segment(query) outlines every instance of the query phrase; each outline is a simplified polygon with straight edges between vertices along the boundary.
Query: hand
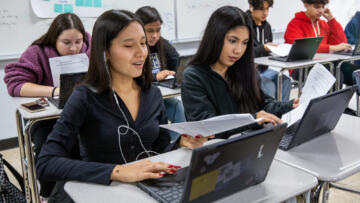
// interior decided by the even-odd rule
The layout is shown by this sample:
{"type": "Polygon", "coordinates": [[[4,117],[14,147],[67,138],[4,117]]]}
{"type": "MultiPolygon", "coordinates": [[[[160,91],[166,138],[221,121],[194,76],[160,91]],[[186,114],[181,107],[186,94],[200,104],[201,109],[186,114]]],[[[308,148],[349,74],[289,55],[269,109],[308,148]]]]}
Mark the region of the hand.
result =
{"type": "Polygon", "coordinates": [[[206,137],[202,136],[203,135],[198,135],[194,137],[186,134],[182,134],[180,140],[180,146],[185,147],[192,149],[200,147],[207,141],[208,141],[208,138],[212,138],[215,137],[214,135],[206,137]]]}
{"type": "Polygon", "coordinates": [[[156,80],[159,81],[165,80],[165,78],[169,75],[175,75],[176,73],[174,71],[164,70],[156,74],[156,80]]]}
{"type": "Polygon", "coordinates": [[[131,164],[123,165],[116,165],[111,174],[110,180],[114,180],[124,182],[134,182],[141,181],[147,179],[154,179],[163,177],[166,173],[167,173],[171,174],[176,173],[177,169],[182,168],[179,166],[177,166],[161,162],[152,162],[149,160],[142,160],[131,164]]]}
{"type": "Polygon", "coordinates": [[[295,99],[294,98],[293,104],[293,108],[297,108],[299,105],[299,98],[295,99]]]}
{"type": "Polygon", "coordinates": [[[347,51],[345,52],[350,51],[352,50],[352,49],[351,45],[346,43],[340,43],[342,44],[334,45],[330,46],[330,51],[333,52],[342,51],[347,51]]]}
{"type": "Polygon", "coordinates": [[[324,17],[329,21],[333,19],[334,18],[332,13],[329,8],[326,8],[323,14],[324,17]]]}
{"type": "Polygon", "coordinates": [[[271,42],[268,43],[264,44],[264,48],[267,52],[271,52],[271,51],[268,46],[273,46],[277,47],[279,45],[271,42]]]}
{"type": "Polygon", "coordinates": [[[274,125],[280,124],[282,123],[281,119],[274,115],[270,113],[268,113],[262,110],[263,111],[259,111],[261,112],[256,113],[256,119],[261,118],[263,118],[257,123],[260,125],[264,123],[270,122],[271,123],[274,125]]]}

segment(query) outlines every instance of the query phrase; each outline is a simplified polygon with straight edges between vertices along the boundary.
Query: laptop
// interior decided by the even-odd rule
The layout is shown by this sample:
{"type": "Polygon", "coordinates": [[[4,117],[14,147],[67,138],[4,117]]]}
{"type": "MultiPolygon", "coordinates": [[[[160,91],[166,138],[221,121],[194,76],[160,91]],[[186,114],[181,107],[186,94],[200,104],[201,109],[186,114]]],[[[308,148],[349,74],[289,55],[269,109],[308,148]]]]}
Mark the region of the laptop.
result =
{"type": "Polygon", "coordinates": [[[356,90],[356,85],[351,87],[334,92],[328,94],[311,100],[302,118],[298,121],[288,128],[285,134],[280,143],[279,148],[283,150],[288,150],[293,148],[317,137],[333,130],[337,124],[340,118],[347,106],[352,96],[356,90]]]}
{"type": "Polygon", "coordinates": [[[165,175],[165,182],[161,179],[152,179],[140,182],[137,182],[137,186],[160,202],[210,202],[232,194],[256,184],[263,182],[267,174],[281,139],[286,130],[287,123],[280,125],[244,133],[240,136],[238,136],[222,141],[200,147],[193,150],[190,165],[177,171],[177,175],[165,175]],[[171,181],[166,176],[175,176],[171,181]]]}
{"type": "Polygon", "coordinates": [[[177,72],[173,78],[166,79],[162,81],[158,81],[154,83],[156,85],[166,87],[172,89],[180,88],[181,86],[181,82],[180,84],[178,75],[181,74],[177,72]]]}
{"type": "Polygon", "coordinates": [[[64,108],[66,102],[70,96],[75,86],[80,83],[83,79],[86,73],[87,72],[81,72],[79,73],[70,73],[60,74],[60,92],[58,97],[48,97],[48,100],[52,103],[59,109],[63,109],[63,106],[64,108]]]}
{"type": "Polygon", "coordinates": [[[334,54],[344,55],[351,56],[356,56],[360,55],[360,47],[359,45],[360,41],[360,33],[356,44],[353,50],[351,51],[346,52],[344,51],[334,52],[334,54]]]}
{"type": "Polygon", "coordinates": [[[293,45],[290,50],[289,54],[286,56],[273,56],[269,57],[269,59],[274,60],[285,62],[289,62],[301,60],[312,60],[323,38],[322,36],[318,36],[320,37],[303,38],[299,39],[295,39],[293,45]]]}

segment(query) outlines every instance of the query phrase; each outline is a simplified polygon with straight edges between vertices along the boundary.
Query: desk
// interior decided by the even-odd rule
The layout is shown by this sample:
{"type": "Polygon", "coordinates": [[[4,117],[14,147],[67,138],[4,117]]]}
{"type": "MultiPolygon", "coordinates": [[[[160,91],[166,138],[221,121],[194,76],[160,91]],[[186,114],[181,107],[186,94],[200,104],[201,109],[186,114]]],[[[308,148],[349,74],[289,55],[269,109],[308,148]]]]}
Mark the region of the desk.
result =
{"type": "MultiPolygon", "coordinates": [[[[254,63],[260,65],[271,66],[280,68],[280,70],[278,74],[277,95],[277,99],[281,101],[282,95],[282,76],[284,71],[291,69],[299,69],[299,78],[302,78],[303,72],[303,68],[311,67],[312,66],[317,63],[325,64],[329,64],[330,68],[330,72],[334,73],[334,66],[332,62],[340,60],[344,58],[344,56],[337,55],[331,54],[319,53],[314,56],[313,60],[303,60],[291,62],[283,62],[269,59],[269,57],[261,57],[255,58],[254,63]]],[[[300,97],[302,86],[302,80],[299,80],[299,91],[298,93],[300,97]]],[[[340,80],[340,73],[339,75],[339,79],[336,80],[340,80]]]]}
{"type": "Polygon", "coordinates": [[[336,67],[336,79],[337,77],[336,83],[336,87],[335,85],[336,90],[337,90],[341,89],[340,84],[340,80],[337,79],[340,78],[340,74],[341,68],[340,70],[341,65],[345,62],[351,62],[356,60],[360,60],[360,56],[352,56],[340,55],[332,54],[335,56],[339,58],[339,60],[341,60],[336,67]]]}
{"type": "MultiPolygon", "coordinates": [[[[17,128],[21,162],[25,188],[26,197],[28,202],[32,201],[32,202],[36,203],[40,202],[39,193],[37,183],[36,173],[32,145],[30,132],[31,128],[35,123],[43,120],[54,119],[59,117],[62,111],[63,110],[59,109],[50,102],[49,101],[50,106],[44,111],[33,113],[28,112],[22,108],[21,109],[21,104],[34,101],[39,98],[21,97],[12,97],[17,109],[16,116],[17,128]],[[26,125],[24,125],[24,120],[27,120],[26,125]]],[[[160,90],[164,98],[165,97],[169,97],[178,96],[182,90],[178,89],[171,89],[164,87],[160,87],[160,90]]]]}
{"type": "Polygon", "coordinates": [[[28,112],[22,108],[21,109],[21,104],[34,101],[38,98],[14,97],[13,96],[13,100],[15,104],[17,109],[16,113],[16,117],[18,136],[21,162],[24,181],[26,198],[28,202],[32,201],[32,202],[36,203],[40,202],[39,195],[39,190],[38,192],[36,173],[33,154],[34,154],[32,147],[31,140],[30,132],[32,125],[39,121],[44,120],[58,118],[62,111],[60,110],[49,102],[50,104],[48,108],[47,106],[45,111],[33,113],[28,112]],[[26,125],[24,125],[24,120],[27,120],[26,125]]]}
{"type": "MultiPolygon", "coordinates": [[[[219,200],[216,202],[240,202],[258,202],[262,201],[271,202],[281,202],[309,190],[317,185],[317,179],[310,174],[303,171],[287,165],[278,161],[274,160],[267,176],[267,177],[263,183],[253,186],[234,194],[219,200]]],[[[115,202],[157,202],[153,198],[135,186],[135,184],[131,184],[116,182],[112,182],[110,186],[101,185],[90,183],[85,183],[73,181],[70,181],[65,184],[65,190],[75,202],[79,203],[104,202],[110,203],[115,202]]],[[[161,161],[166,162],[184,167],[189,165],[192,151],[181,147],[180,149],[163,154],[162,154],[149,158],[153,161],[161,161]]]]}
{"type": "Polygon", "coordinates": [[[359,134],[360,130],[360,118],[343,114],[336,127],[333,131],[287,151],[278,150],[275,159],[294,167],[304,170],[316,176],[321,181],[325,181],[324,197],[323,201],[326,202],[328,197],[329,182],[338,181],[360,171],[360,138],[359,134]]]}

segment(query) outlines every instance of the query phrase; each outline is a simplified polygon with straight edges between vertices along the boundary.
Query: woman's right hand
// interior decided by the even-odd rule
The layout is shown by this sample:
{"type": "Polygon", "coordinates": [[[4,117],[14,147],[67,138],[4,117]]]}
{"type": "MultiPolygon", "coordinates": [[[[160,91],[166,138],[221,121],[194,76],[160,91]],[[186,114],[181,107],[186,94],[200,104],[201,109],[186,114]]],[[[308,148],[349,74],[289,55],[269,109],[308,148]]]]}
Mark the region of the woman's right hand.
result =
{"type": "Polygon", "coordinates": [[[156,74],[156,80],[159,81],[165,80],[166,77],[170,75],[174,75],[177,74],[173,71],[165,70],[163,70],[161,71],[156,74]]]}
{"type": "Polygon", "coordinates": [[[166,173],[167,173],[171,174],[176,173],[177,169],[182,168],[179,166],[177,166],[161,162],[153,162],[149,160],[142,160],[131,164],[123,165],[116,165],[111,174],[111,175],[110,179],[115,181],[128,182],[134,182],[141,181],[147,179],[154,179],[163,177],[166,173]]]}
{"type": "Polygon", "coordinates": [[[272,123],[274,125],[281,124],[282,122],[282,120],[276,116],[270,113],[268,113],[262,110],[263,111],[261,111],[257,113],[256,114],[256,119],[263,118],[259,120],[258,123],[260,125],[264,123],[272,123]]]}

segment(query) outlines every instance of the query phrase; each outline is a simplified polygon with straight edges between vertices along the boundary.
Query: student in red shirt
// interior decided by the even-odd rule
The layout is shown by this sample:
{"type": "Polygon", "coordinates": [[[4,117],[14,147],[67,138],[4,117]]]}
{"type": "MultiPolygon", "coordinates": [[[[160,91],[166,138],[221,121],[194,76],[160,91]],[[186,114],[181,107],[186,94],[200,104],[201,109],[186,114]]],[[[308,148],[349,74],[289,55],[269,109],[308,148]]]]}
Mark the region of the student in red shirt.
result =
{"type": "MultiPolygon", "coordinates": [[[[347,43],[347,39],[342,27],[337,21],[330,10],[324,6],[329,3],[329,0],[301,0],[304,4],[306,11],[303,11],[296,13],[294,18],[290,22],[287,27],[284,37],[286,43],[293,43],[295,39],[300,38],[323,36],[323,39],[317,51],[319,53],[329,53],[340,51],[351,51],[351,45],[347,43]],[[324,17],[327,21],[320,19],[321,17],[324,17]]],[[[351,85],[351,75],[354,69],[355,70],[359,68],[354,65],[349,63],[344,63],[341,68],[344,75],[344,83],[351,85]],[[350,74],[346,73],[350,72],[350,74]]]]}

